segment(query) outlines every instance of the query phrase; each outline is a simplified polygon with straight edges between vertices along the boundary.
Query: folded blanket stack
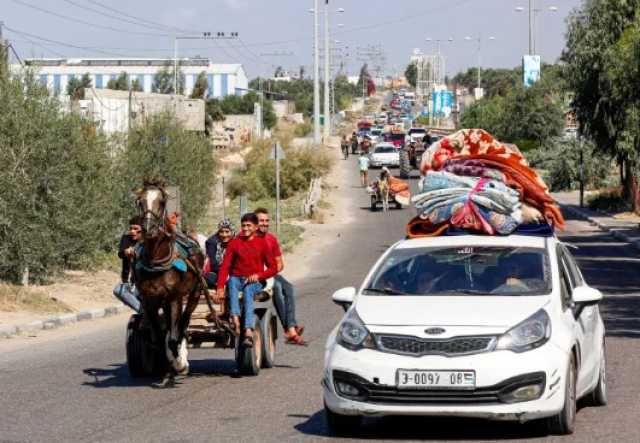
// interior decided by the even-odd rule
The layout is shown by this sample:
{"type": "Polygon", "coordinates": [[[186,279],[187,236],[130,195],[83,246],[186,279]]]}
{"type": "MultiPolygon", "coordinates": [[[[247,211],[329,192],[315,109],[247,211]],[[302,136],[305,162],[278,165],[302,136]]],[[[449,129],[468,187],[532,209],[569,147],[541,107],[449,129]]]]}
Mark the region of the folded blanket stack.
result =
{"type": "Polygon", "coordinates": [[[411,199],[418,211],[418,216],[409,223],[407,228],[409,236],[437,235],[449,226],[492,234],[509,234],[521,225],[545,222],[557,228],[564,227],[564,220],[559,209],[551,197],[546,186],[540,177],[529,165],[516,146],[499,142],[483,129],[466,129],[457,132],[433,144],[422,156],[421,169],[422,178],[419,184],[419,192],[411,199]]]}

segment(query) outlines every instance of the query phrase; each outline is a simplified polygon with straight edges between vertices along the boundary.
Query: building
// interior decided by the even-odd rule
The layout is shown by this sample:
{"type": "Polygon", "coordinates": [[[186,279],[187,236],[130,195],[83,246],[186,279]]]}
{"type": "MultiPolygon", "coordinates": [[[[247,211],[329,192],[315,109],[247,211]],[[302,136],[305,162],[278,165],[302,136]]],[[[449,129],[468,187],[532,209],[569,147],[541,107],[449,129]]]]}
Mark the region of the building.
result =
{"type": "MultiPolygon", "coordinates": [[[[29,59],[25,60],[25,65],[35,68],[40,80],[54,93],[64,94],[69,80],[75,77],[80,77],[87,73],[92,78],[92,84],[95,89],[105,89],[109,80],[117,78],[122,72],[126,72],[130,81],[137,80],[145,92],[153,92],[154,75],[167,64],[173,66],[174,60],[163,58],[131,58],[121,59],[111,58],[89,59],[29,59]]],[[[189,95],[193,89],[196,80],[199,74],[204,72],[207,77],[209,87],[207,97],[212,98],[220,98],[230,95],[242,95],[248,88],[248,79],[242,64],[213,64],[209,58],[180,58],[180,70],[185,80],[185,94],[189,95]]]]}
{"type": "Polygon", "coordinates": [[[179,95],[159,94],[155,93],[133,92],[91,88],[85,90],[85,98],[77,101],[71,99],[67,96],[62,97],[62,102],[68,110],[79,112],[96,123],[97,127],[107,134],[124,133],[128,132],[129,127],[136,127],[144,123],[146,119],[163,112],[173,112],[185,129],[203,132],[205,128],[205,102],[200,99],[193,99],[179,95]]]}

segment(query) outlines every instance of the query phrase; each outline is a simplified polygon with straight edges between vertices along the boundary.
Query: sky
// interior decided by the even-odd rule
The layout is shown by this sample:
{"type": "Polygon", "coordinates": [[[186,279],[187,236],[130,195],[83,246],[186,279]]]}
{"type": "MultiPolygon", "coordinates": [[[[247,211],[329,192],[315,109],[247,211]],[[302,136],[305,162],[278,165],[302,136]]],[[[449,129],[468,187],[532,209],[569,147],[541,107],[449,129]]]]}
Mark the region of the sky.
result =
{"type": "MultiPolygon", "coordinates": [[[[175,36],[199,36],[203,32],[238,32],[238,38],[218,40],[179,40],[179,56],[208,56],[216,63],[242,63],[249,77],[272,75],[277,65],[296,72],[303,66],[309,75],[313,61],[313,0],[0,0],[0,21],[4,21],[4,37],[10,40],[20,57],[173,57],[175,36]]],[[[386,72],[404,71],[413,50],[417,48],[426,53],[436,53],[436,39],[444,40],[439,49],[446,58],[446,72],[451,75],[478,64],[478,35],[482,41],[481,58],[483,67],[515,67],[528,49],[528,0],[329,0],[332,43],[345,61],[344,72],[355,74],[363,63],[369,46],[380,46],[386,58],[386,72]],[[514,10],[518,6],[525,7],[525,13],[514,10]],[[468,41],[464,37],[473,37],[477,41],[468,41]]],[[[565,42],[566,16],[583,0],[535,0],[536,16],[536,47],[544,62],[555,62],[560,55],[565,42]]],[[[325,0],[319,0],[323,12],[325,0]]]]}

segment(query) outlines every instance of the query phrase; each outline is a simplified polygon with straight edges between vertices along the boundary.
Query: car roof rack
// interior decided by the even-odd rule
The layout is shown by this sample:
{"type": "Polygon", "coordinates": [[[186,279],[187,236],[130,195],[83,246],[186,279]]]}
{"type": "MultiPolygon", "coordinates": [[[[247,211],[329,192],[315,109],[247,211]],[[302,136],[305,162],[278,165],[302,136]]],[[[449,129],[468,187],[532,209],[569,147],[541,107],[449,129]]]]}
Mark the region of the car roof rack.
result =
{"type": "MultiPolygon", "coordinates": [[[[544,222],[545,223],[525,224],[520,225],[511,233],[506,235],[496,234],[494,235],[497,236],[505,237],[509,235],[515,235],[539,237],[544,237],[546,238],[554,236],[554,227],[548,223],[544,222]]],[[[483,232],[449,226],[436,236],[438,237],[447,236],[479,235],[489,236],[490,235],[483,232]]],[[[430,237],[427,235],[422,236],[418,235],[411,237],[407,236],[406,238],[423,238],[430,237]]]]}

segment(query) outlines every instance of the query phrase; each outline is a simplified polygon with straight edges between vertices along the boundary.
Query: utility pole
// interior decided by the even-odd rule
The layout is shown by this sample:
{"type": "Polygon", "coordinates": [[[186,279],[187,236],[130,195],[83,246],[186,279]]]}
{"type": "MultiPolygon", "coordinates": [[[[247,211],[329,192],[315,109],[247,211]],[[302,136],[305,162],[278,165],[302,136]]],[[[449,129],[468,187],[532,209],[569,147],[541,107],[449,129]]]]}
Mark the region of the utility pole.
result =
{"type": "Polygon", "coordinates": [[[534,55],[535,50],[534,46],[533,37],[533,29],[534,11],[535,7],[534,0],[529,0],[528,5],[528,19],[529,25],[528,23],[529,33],[529,55],[534,55]]]}
{"type": "Polygon", "coordinates": [[[3,30],[4,22],[0,20],[0,76],[5,75],[4,70],[6,69],[8,73],[8,45],[5,41],[3,37],[3,30]]]}
{"type": "Polygon", "coordinates": [[[319,144],[321,140],[320,133],[320,99],[319,76],[319,0],[314,0],[314,75],[314,143],[319,144]]]}
{"type": "Polygon", "coordinates": [[[325,0],[325,12],[324,16],[325,24],[325,41],[324,46],[325,58],[324,62],[325,66],[324,83],[324,143],[327,144],[331,133],[331,126],[330,93],[330,41],[329,18],[329,0],[325,0]]]}

